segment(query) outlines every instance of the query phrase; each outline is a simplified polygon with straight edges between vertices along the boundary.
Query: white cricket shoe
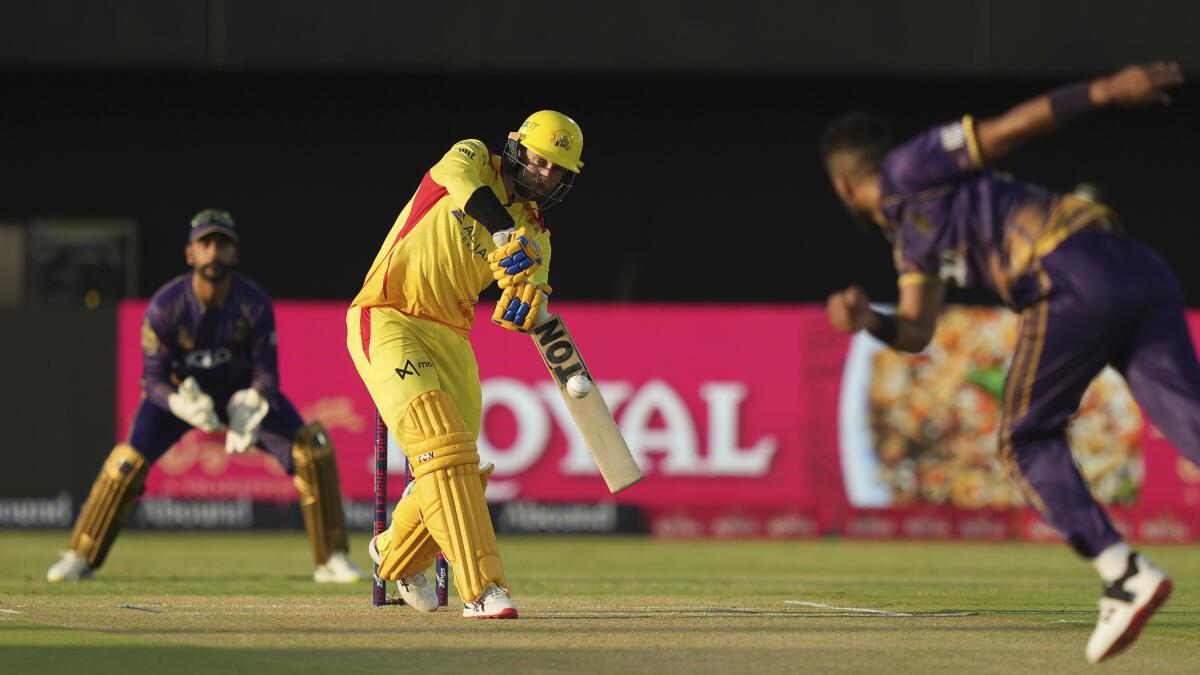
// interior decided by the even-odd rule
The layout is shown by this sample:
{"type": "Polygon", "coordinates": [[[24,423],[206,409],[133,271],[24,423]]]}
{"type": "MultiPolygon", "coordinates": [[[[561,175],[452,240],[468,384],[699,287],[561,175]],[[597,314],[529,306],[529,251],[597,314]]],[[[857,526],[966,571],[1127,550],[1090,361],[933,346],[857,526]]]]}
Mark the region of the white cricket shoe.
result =
{"type": "Polygon", "coordinates": [[[1098,663],[1119,653],[1134,642],[1149,618],[1168,598],[1172,590],[1172,581],[1165,573],[1154,566],[1142,555],[1131,552],[1125,574],[1105,588],[1104,594],[1099,601],[1099,617],[1097,625],[1086,647],[1085,655],[1089,663],[1098,663]]]}
{"type": "Polygon", "coordinates": [[[47,572],[47,581],[51,582],[76,581],[93,577],[93,571],[86,562],[86,558],[74,550],[63,551],[60,560],[50,567],[47,572]]]}
{"type": "Polygon", "coordinates": [[[326,562],[317,566],[313,576],[314,581],[318,583],[336,583],[343,584],[356,583],[366,578],[365,573],[349,559],[344,551],[335,551],[326,562]]]}
{"type": "Polygon", "coordinates": [[[424,571],[401,578],[397,584],[400,596],[407,605],[420,612],[435,612],[440,607],[434,586],[430,584],[424,571]]]}
{"type": "MultiPolygon", "coordinates": [[[[403,577],[397,581],[399,595],[405,604],[420,612],[435,612],[440,606],[436,593],[436,589],[429,582],[423,570],[415,574],[403,577]]],[[[376,536],[371,539],[368,548],[371,557],[376,566],[380,564],[381,557],[376,547],[376,536]]]]}
{"type": "Polygon", "coordinates": [[[509,591],[493,583],[488,586],[478,600],[464,604],[463,614],[464,618],[497,619],[518,619],[518,608],[509,595],[509,591]]]}

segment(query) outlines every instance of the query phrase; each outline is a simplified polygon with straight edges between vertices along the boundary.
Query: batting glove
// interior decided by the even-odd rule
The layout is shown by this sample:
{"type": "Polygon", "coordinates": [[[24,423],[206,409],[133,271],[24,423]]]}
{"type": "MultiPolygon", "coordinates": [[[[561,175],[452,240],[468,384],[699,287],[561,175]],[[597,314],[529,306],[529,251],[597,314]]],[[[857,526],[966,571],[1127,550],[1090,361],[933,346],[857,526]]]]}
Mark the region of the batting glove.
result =
{"type": "Polygon", "coordinates": [[[524,284],[507,286],[502,294],[492,318],[493,323],[509,330],[529,333],[537,323],[547,303],[547,296],[553,291],[548,284],[524,284]]]}
{"type": "Polygon", "coordinates": [[[526,282],[542,263],[540,247],[536,241],[526,236],[525,229],[521,228],[515,232],[512,239],[492,252],[488,258],[493,275],[502,290],[526,282]]]}

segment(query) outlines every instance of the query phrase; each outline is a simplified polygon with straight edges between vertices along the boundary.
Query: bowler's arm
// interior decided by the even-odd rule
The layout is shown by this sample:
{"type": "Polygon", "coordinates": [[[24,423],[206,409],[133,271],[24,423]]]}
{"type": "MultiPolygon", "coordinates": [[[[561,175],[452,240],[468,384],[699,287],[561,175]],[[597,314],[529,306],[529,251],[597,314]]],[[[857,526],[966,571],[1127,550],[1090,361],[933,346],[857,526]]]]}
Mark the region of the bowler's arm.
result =
{"type": "Polygon", "coordinates": [[[894,315],[882,314],[870,308],[868,296],[860,287],[852,286],[831,295],[827,304],[827,311],[830,322],[837,330],[848,333],[864,329],[894,349],[912,353],[920,352],[929,344],[933,337],[937,321],[945,302],[946,284],[933,276],[913,276],[901,279],[897,309],[894,315]]]}
{"type": "Polygon", "coordinates": [[[1128,66],[1111,75],[1065,86],[1021,103],[1001,115],[980,120],[974,126],[983,163],[994,162],[1025,143],[1056,130],[1065,123],[1094,109],[1114,105],[1127,107],[1169,103],[1169,96],[1165,90],[1183,83],[1183,76],[1176,62],[1155,62],[1150,64],[1128,66]]]}

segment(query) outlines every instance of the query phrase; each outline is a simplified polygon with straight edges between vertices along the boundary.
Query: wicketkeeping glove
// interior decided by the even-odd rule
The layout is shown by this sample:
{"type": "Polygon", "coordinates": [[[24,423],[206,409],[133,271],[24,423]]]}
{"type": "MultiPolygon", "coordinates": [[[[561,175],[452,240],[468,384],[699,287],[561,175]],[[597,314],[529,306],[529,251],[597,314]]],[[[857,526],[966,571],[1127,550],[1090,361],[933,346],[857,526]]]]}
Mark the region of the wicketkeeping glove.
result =
{"type": "Polygon", "coordinates": [[[509,242],[497,248],[488,258],[493,275],[501,289],[526,282],[542,263],[540,247],[537,242],[525,234],[525,229],[521,228],[515,232],[509,242]]]}
{"type": "Polygon", "coordinates": [[[168,396],[168,406],[171,412],[179,418],[194,427],[210,433],[221,430],[222,425],[216,413],[213,398],[202,391],[194,377],[189,377],[181,383],[176,391],[168,396]]]}
{"type": "Polygon", "coordinates": [[[546,297],[553,291],[548,284],[523,284],[508,286],[503,292],[492,318],[492,322],[509,330],[529,333],[538,322],[538,319],[546,302],[546,297]]]}
{"type": "Polygon", "coordinates": [[[269,404],[253,387],[234,392],[228,403],[227,408],[229,424],[226,434],[225,447],[227,453],[243,453],[254,446],[261,423],[269,411],[269,404]]]}

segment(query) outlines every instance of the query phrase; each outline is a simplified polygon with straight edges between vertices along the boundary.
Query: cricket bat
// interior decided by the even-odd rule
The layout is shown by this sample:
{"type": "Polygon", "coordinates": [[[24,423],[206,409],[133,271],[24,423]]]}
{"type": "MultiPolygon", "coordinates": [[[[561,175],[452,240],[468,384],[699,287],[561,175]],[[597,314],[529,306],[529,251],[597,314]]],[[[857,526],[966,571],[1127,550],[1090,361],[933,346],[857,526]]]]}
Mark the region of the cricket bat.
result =
{"type": "MultiPolygon", "coordinates": [[[[612,415],[583,360],[579,350],[561,317],[547,312],[533,330],[531,337],[559,390],[567,409],[586,444],[611,493],[615,494],[637,483],[644,476],[620,432],[612,415]],[[582,376],[573,384],[585,383],[585,390],[576,389],[573,394],[568,388],[568,384],[575,376],[582,376]]],[[[513,234],[511,230],[493,233],[493,241],[498,247],[507,244],[513,234]]]]}
{"type": "Polygon", "coordinates": [[[615,494],[637,483],[644,476],[620,432],[611,413],[582,358],[579,350],[561,317],[557,315],[547,315],[545,320],[534,327],[531,337],[559,390],[565,404],[584,440],[611,493],[615,494]],[[577,376],[586,377],[586,390],[570,390],[567,383],[577,376]]]}

